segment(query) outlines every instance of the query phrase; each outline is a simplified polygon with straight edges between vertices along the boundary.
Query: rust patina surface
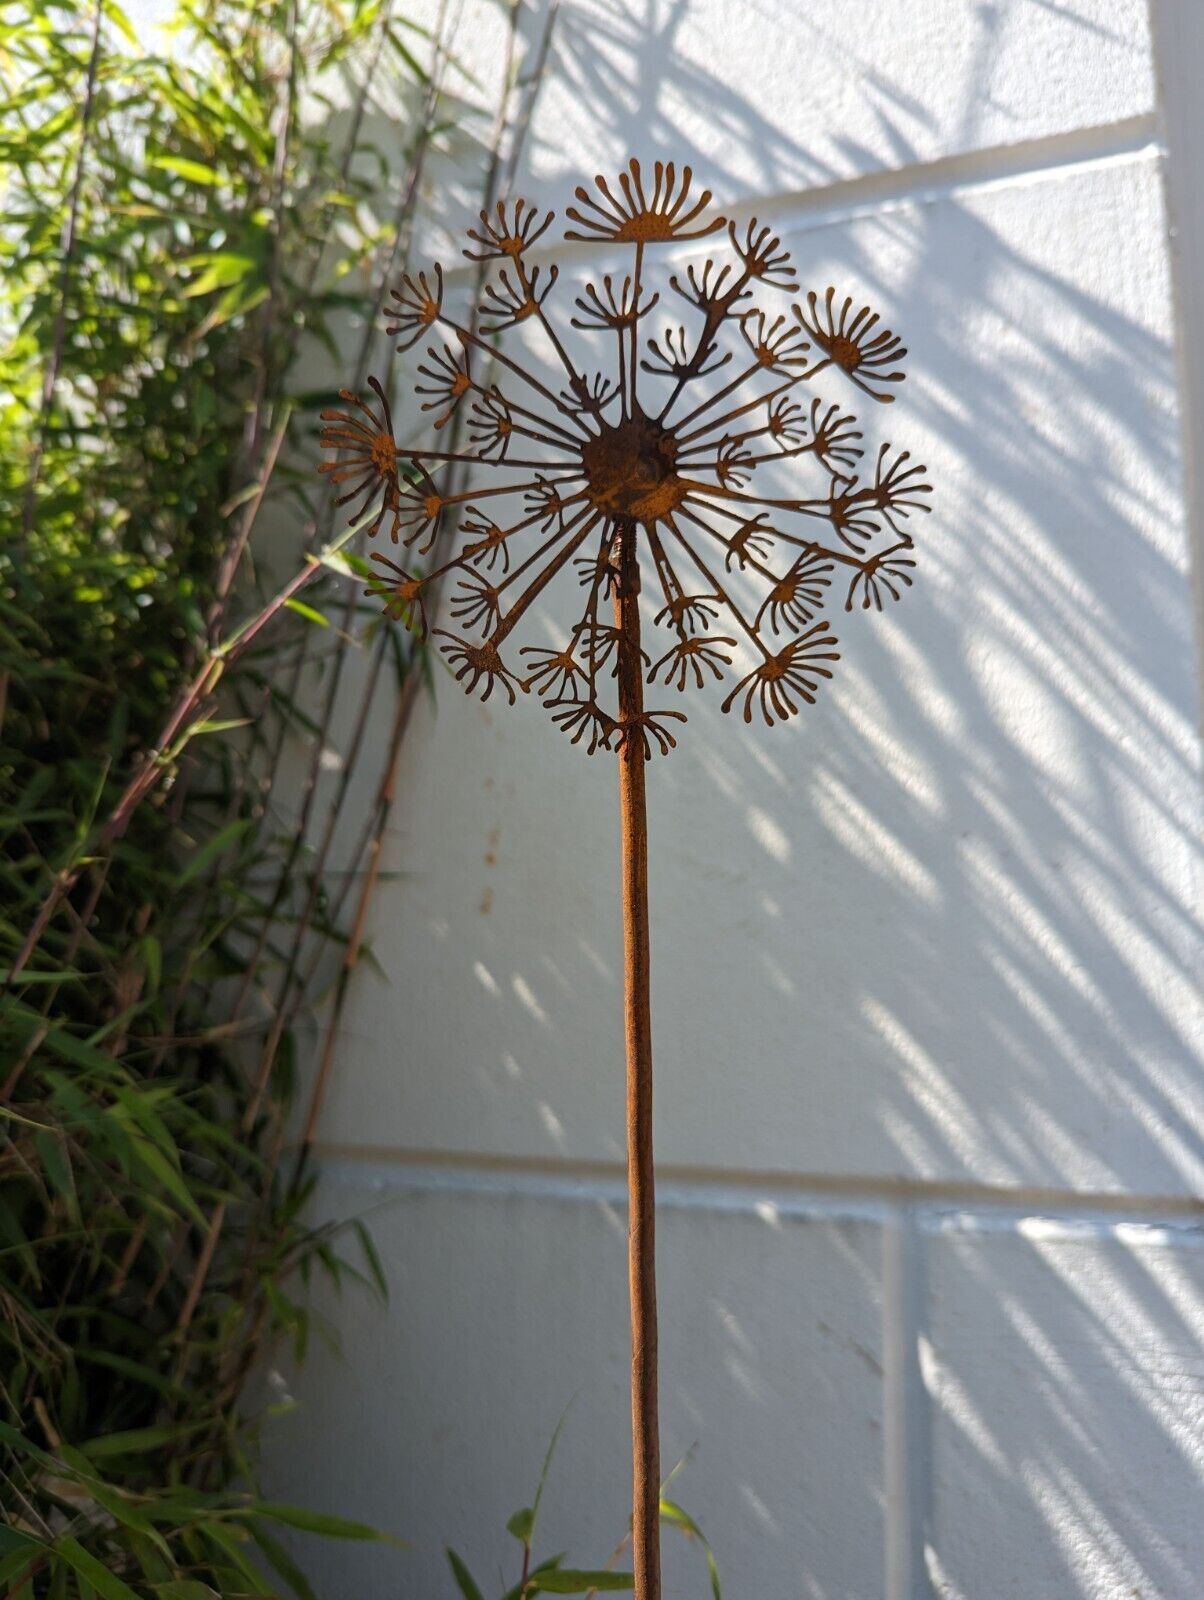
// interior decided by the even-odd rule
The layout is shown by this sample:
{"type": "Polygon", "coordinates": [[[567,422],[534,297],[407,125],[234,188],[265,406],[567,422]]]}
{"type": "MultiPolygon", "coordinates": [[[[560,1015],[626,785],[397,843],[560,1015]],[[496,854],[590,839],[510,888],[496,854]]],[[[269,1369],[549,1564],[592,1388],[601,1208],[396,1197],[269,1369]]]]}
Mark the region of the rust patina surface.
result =
{"type": "Polygon", "coordinates": [[[328,471],[355,515],[411,553],[401,560],[378,553],[373,593],[419,633],[428,630],[428,596],[448,582],[447,623],[432,630],[458,681],[482,696],[536,694],[569,738],[590,752],[638,743],[646,754],[673,749],[680,709],[623,710],[617,705],[619,631],[609,614],[624,539],[633,545],[661,645],[645,663],[643,681],[683,690],[731,679],[722,706],[772,726],[811,702],[839,655],[823,606],[843,580],[845,609],[879,609],[911,585],[915,562],[910,520],[929,506],[924,467],[883,445],[866,471],[857,417],[810,389],[831,372],[874,402],[891,402],[901,379],[902,342],[871,310],[830,289],[800,299],[793,261],[771,228],[708,216],[709,192],[694,196],[690,169],[655,163],[650,183],[634,160],[618,179],[579,187],[564,238],[629,250],[630,268],[585,281],[570,302],[570,326],[601,341],[588,362],[571,353],[547,306],[562,272],[543,258],[553,217],[524,201],[501,202],[470,230],[466,256],[490,269],[474,315],[451,313],[442,267],[404,275],[392,290],[390,331],[402,352],[432,338],[413,371],[413,391],[437,434],[462,413],[466,443],[456,450],[399,445],[383,387],[324,415],[328,471]],[[646,246],[675,246],[723,233],[726,257],[684,262],[654,291],[646,282],[646,246]],[[511,644],[522,618],[563,572],[557,591],[568,618],[561,642],[511,644]],[[497,335],[524,324],[539,328],[557,377],[496,345],[497,335]],[[458,549],[425,569],[416,565],[451,516],[458,518],[458,549]],[[663,320],[662,288],[694,326],[663,320]],[[466,487],[451,487],[456,472],[473,474],[466,487]],[[772,295],[788,302],[785,310],[759,302],[772,295]],[[805,493],[793,480],[810,468],[805,493]]]}

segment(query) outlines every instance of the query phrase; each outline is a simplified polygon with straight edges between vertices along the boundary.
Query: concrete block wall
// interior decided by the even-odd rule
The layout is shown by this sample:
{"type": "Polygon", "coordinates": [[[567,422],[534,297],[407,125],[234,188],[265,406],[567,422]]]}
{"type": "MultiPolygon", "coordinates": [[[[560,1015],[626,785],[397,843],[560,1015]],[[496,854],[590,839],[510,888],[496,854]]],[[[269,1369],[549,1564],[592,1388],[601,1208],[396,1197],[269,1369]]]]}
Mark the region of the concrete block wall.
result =
{"type": "MultiPolygon", "coordinates": [[[[581,175],[617,171],[629,153],[689,160],[730,216],[773,221],[809,285],[865,296],[911,347],[899,404],[858,408],[872,445],[891,437],[927,462],[937,491],[914,590],[884,618],[834,616],[844,653],[837,679],[803,719],[769,732],[720,716],[717,696],[694,695],[678,752],[650,772],[665,1459],[694,1451],[675,1491],[712,1537],[728,1594],[753,1600],[1196,1600],[1204,1583],[1204,1190],[1200,733],[1199,281],[1204,281],[1204,147],[1192,63],[1204,65],[1204,8],[1191,1],[961,0],[563,0],[514,192],[561,209],[581,175]]],[[[297,1404],[267,1432],[271,1490],[395,1529],[412,1548],[311,1551],[324,1600],[451,1596],[444,1542],[491,1582],[512,1551],[503,1521],[528,1498],[557,1417],[572,1402],[545,1504],[547,1546],[599,1564],[625,1525],[628,1448],[616,795],[613,768],[570,747],[532,704],[479,706],[442,676],[413,728],[371,937],[385,980],[359,982],[321,1132],[325,1206],[369,1218],[393,1288],[387,1309],[352,1295],[325,1306],[342,1346],[281,1379],[297,1404]]],[[[442,174],[424,217],[420,247],[451,263],[477,174],[442,174]]],[[[500,12],[465,0],[462,46],[485,84],[501,70],[500,12]]],[[[667,1539],[667,1596],[707,1592],[699,1554],[667,1539]]],[[[565,279],[606,267],[604,255],[575,247],[565,279]]],[[[539,37],[548,0],[524,13],[524,37],[539,37]]]]}

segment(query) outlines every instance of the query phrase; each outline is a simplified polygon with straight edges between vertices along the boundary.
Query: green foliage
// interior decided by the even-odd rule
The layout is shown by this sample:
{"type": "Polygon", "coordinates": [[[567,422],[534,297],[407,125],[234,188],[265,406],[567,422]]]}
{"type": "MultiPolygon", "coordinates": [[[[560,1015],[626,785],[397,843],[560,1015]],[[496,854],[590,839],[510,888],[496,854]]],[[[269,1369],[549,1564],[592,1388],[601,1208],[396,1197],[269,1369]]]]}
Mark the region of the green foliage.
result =
{"type": "Polygon", "coordinates": [[[267,1343],[282,1336],[303,1354],[311,1316],[291,1286],[316,1271],[384,1286],[364,1231],[339,1236],[302,1220],[310,1184],[283,1154],[298,1022],[322,951],[340,952],[339,895],[327,879],[325,853],[284,822],[277,785],[287,735],[305,733],[317,762],[324,732],[296,700],[303,673],[324,664],[312,640],[346,644],[345,598],[356,558],[319,557],[324,515],[289,447],[307,451],[317,396],[300,394],[299,362],[333,343],[339,316],[373,308],[354,288],[383,231],[371,201],[386,174],[353,109],[343,144],[329,132],[330,91],[364,109],[364,86],[384,58],[395,78],[423,71],[399,50],[380,51],[400,26],[376,0],[181,0],[169,56],[142,51],[114,0],[26,0],[0,5],[0,1053],[0,1589],[30,1600],[195,1600],[214,1595],[311,1593],[272,1526],[302,1527],[341,1538],[377,1537],[361,1525],[257,1500],[244,1380],[267,1343]],[[261,509],[276,531],[271,553],[307,580],[303,600],[267,602],[247,550],[261,509]]]}
{"type": "MultiPolygon", "coordinates": [[[[618,1566],[630,1543],[630,1531],[620,1540],[605,1567],[590,1570],[566,1567],[564,1553],[536,1561],[533,1547],[539,1511],[555,1450],[566,1419],[563,1414],[550,1441],[532,1504],[513,1513],[506,1523],[507,1532],[521,1545],[521,1570],[517,1581],[500,1596],[500,1600],[531,1600],[540,1594],[579,1594],[588,1598],[603,1593],[631,1591],[634,1585],[633,1573],[618,1566]]],[[[722,1600],[718,1569],[711,1548],[697,1523],[678,1505],[666,1497],[665,1490],[686,1464],[684,1459],[672,1471],[662,1487],[659,1507],[662,1527],[677,1529],[686,1539],[699,1545],[704,1553],[713,1600],[722,1600]]],[[[445,1550],[460,1600],[485,1600],[484,1594],[462,1557],[452,1548],[445,1550]]]]}

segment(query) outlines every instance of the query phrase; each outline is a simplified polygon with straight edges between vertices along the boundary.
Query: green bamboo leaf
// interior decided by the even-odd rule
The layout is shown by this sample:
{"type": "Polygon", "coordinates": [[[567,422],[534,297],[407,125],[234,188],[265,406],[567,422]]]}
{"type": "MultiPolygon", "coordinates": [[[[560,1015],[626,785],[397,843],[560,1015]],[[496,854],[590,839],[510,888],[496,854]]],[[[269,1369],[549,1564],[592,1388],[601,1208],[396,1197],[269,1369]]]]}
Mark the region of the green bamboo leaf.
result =
{"type": "Polygon", "coordinates": [[[249,725],[251,718],[229,718],[227,719],[203,719],[193,724],[190,730],[190,736],[204,735],[227,731],[249,725]]]}
{"type": "Polygon", "coordinates": [[[249,280],[227,289],[211,312],[196,330],[195,339],[202,339],[215,329],[231,321],[236,317],[247,315],[266,300],[270,291],[266,283],[249,280]]]}
{"type": "Polygon", "coordinates": [[[446,1553],[463,1600],[483,1600],[482,1593],[465,1564],[456,1552],[447,1546],[446,1553]]]}
{"type": "Polygon", "coordinates": [[[250,274],[261,269],[261,262],[256,257],[232,252],[219,252],[191,258],[187,264],[205,267],[200,277],[183,290],[183,298],[191,299],[240,283],[250,274]]]}
{"type": "Polygon", "coordinates": [[[38,1122],[15,1111],[10,1107],[0,1105],[0,1117],[17,1122],[25,1126],[47,1132],[55,1131],[47,1124],[38,1122]]]}
{"type": "Polygon", "coordinates": [[[40,1131],[34,1135],[34,1144],[44,1174],[50,1187],[65,1203],[69,1217],[74,1225],[78,1226],[80,1219],[78,1199],[72,1166],[65,1145],[56,1132],[40,1131]]]}
{"type": "Polygon", "coordinates": [[[355,1219],[351,1225],[368,1265],[371,1279],[382,1301],[387,1303],[389,1298],[388,1283],[380,1257],[368,1228],[362,1219],[355,1219]]]}
{"type": "Polygon", "coordinates": [[[223,180],[222,174],[210,167],[195,161],[173,156],[160,156],[151,158],[149,164],[154,167],[188,179],[192,182],[207,186],[218,186],[223,180]]]}
{"type": "Polygon", "coordinates": [[[63,1463],[34,1444],[11,1425],[0,1421],[0,1440],[19,1454],[25,1454],[53,1473],[61,1472],[63,1463]]]}
{"type": "Polygon", "coordinates": [[[375,570],[368,561],[350,550],[336,553],[325,552],[319,558],[322,565],[343,576],[349,577],[353,576],[367,579],[375,576],[375,570]]]}
{"type": "Polygon", "coordinates": [[[164,1448],[185,1438],[207,1424],[194,1422],[189,1424],[161,1424],[99,1436],[79,1446],[82,1454],[90,1460],[108,1459],[115,1456],[136,1455],[164,1448]]]}
{"type": "Polygon", "coordinates": [[[149,933],[144,935],[141,944],[142,956],[147,978],[147,985],[150,995],[158,994],[162,978],[162,947],[158,938],[149,933]]]}
{"type": "Polygon", "coordinates": [[[509,1533],[516,1539],[525,1546],[529,1544],[534,1529],[535,1513],[534,1507],[526,1507],[513,1514],[508,1520],[506,1526],[509,1533]]]}
{"type": "Polygon", "coordinates": [[[25,1045],[36,1034],[41,1036],[40,1048],[58,1055],[63,1059],[77,1066],[97,1068],[107,1073],[113,1068],[112,1058],[86,1041],[78,1039],[58,1025],[47,1028],[44,1019],[39,1015],[19,1005],[12,1005],[7,1012],[8,1020],[25,1045]]]}
{"type": "Polygon", "coordinates": [[[254,1522],[250,1525],[252,1536],[273,1568],[288,1585],[299,1600],[316,1600],[315,1593],[302,1571],[287,1550],[265,1528],[254,1522]]]}
{"type": "Polygon", "coordinates": [[[179,1386],[148,1363],[138,1361],[117,1351],[92,1346],[77,1345],[74,1350],[75,1360],[90,1362],[116,1372],[166,1396],[180,1395],[179,1386]]]}
{"type": "Polygon", "coordinates": [[[659,1505],[660,1515],[662,1522],[679,1528],[687,1537],[697,1539],[704,1549],[713,1600],[722,1600],[720,1582],[717,1564],[709,1543],[694,1519],[679,1506],[662,1495],[659,1505]]]}
{"type": "Polygon", "coordinates": [[[222,517],[228,517],[234,511],[254,498],[261,490],[263,486],[258,480],[252,480],[246,484],[221,505],[219,513],[222,517]]]}
{"type": "Polygon", "coordinates": [[[75,1539],[69,1535],[63,1534],[58,1537],[51,1548],[83,1579],[105,1600],[139,1600],[135,1591],[119,1579],[75,1539]]]}
{"type": "MultiPolygon", "coordinates": [[[[96,1503],[109,1513],[118,1525],[140,1534],[154,1544],[164,1556],[170,1559],[171,1553],[167,1542],[141,1510],[128,1497],[112,1487],[96,1479],[90,1479],[89,1484],[89,1493],[96,1503]]],[[[64,1449],[64,1459],[70,1460],[70,1453],[64,1449]]]]}
{"type": "Polygon", "coordinates": [[[136,1160],[177,1203],[181,1211],[203,1228],[208,1227],[208,1220],[178,1170],[156,1145],[146,1138],[132,1140],[130,1148],[136,1160]]]}
{"type": "MultiPolygon", "coordinates": [[[[13,978],[11,969],[0,970],[0,985],[6,986],[14,982],[21,987],[57,987],[66,982],[80,982],[80,973],[71,967],[53,971],[30,971],[27,967],[13,978]]],[[[36,818],[26,820],[40,820],[36,818]]]]}
{"type": "MultiPolygon", "coordinates": [[[[9,1554],[0,1557],[0,1583],[7,1583],[26,1573],[31,1564],[46,1547],[38,1541],[29,1540],[25,1548],[12,1550],[9,1554]]],[[[2,1592],[24,1596],[30,1592],[23,1584],[20,1589],[5,1590],[2,1592]]]]}
{"type": "Polygon", "coordinates": [[[136,49],[140,48],[140,41],[128,17],[115,0],[104,0],[104,14],[118,29],[129,43],[136,49]]]}
{"type": "Polygon", "coordinates": [[[252,1508],[254,1514],[290,1527],[330,1537],[353,1541],[370,1541],[397,1544],[396,1540],[367,1524],[287,1504],[257,1501],[252,1508]]]}
{"type": "Polygon", "coordinates": [[[541,1469],[533,1504],[530,1510],[529,1528],[525,1542],[529,1544],[533,1537],[540,1506],[556,1448],[573,1403],[571,1399],[562,1412],[550,1440],[541,1469]]]}
{"type": "Polygon", "coordinates": [[[25,1549],[31,1546],[38,1547],[39,1542],[34,1535],[25,1533],[8,1525],[0,1524],[0,1554],[6,1554],[15,1549],[25,1549]]]}
{"type": "Polygon", "coordinates": [[[229,823],[206,841],[191,857],[177,878],[177,886],[182,888],[203,873],[208,866],[238,840],[245,836],[253,824],[250,818],[241,818],[229,823]]]}
{"type": "Polygon", "coordinates": [[[271,1596],[276,1600],[276,1590],[248,1559],[240,1545],[245,1536],[226,1525],[211,1519],[203,1523],[203,1532],[206,1539],[224,1553],[233,1565],[238,1576],[243,1582],[236,1581],[229,1586],[235,1594],[248,1593],[271,1596]]]}
{"type": "Polygon", "coordinates": [[[319,611],[303,602],[294,598],[289,598],[285,603],[286,608],[316,625],[326,628],[330,626],[329,619],[319,611]]]}
{"type": "Polygon", "coordinates": [[[502,1600],[524,1600],[532,1592],[530,1587],[532,1580],[543,1574],[559,1570],[562,1566],[565,1556],[563,1552],[541,1562],[531,1570],[526,1580],[517,1583],[503,1595],[502,1600]]]}
{"type": "Polygon", "coordinates": [[[78,114],[74,105],[68,105],[35,129],[27,131],[27,139],[30,152],[42,150],[61,134],[74,126],[77,121],[78,114]]]}

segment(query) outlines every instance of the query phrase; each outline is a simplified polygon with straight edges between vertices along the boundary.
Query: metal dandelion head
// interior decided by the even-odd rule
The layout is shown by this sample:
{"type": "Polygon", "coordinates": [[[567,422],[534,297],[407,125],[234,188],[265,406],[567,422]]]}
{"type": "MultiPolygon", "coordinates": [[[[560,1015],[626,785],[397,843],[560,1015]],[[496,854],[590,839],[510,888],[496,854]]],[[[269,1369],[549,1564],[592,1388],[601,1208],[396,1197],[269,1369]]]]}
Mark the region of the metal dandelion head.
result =
{"type": "Polygon", "coordinates": [[[727,682],[722,708],[771,725],[796,715],[832,674],[837,642],[821,612],[837,579],[846,580],[845,609],[880,609],[913,583],[912,515],[929,510],[926,469],[884,445],[867,473],[856,417],[800,388],[831,369],[876,402],[893,402],[906,350],[875,313],[830,289],[784,309],[757,302],[765,291],[786,297],[799,291],[790,257],[768,226],[726,224],[728,260],[691,265],[667,281],[686,321],[651,326],[661,296],[645,285],[645,246],[714,235],[726,220],[704,216],[711,194],[693,195],[691,169],[656,163],[650,184],[634,159],[616,181],[578,187],[565,238],[630,247],[630,269],[585,284],[568,315],[572,326],[606,345],[602,371],[578,370],[547,311],[559,268],[530,258],[554,218],[521,200],[482,212],[464,255],[488,271],[475,316],[460,324],[445,309],[443,269],[406,275],[392,288],[389,330],[402,350],[431,338],[413,374],[413,393],[437,436],[456,418],[468,443],[458,448],[404,448],[396,441],[386,393],[373,379],[370,400],[344,391],[348,409],[323,412],[323,467],[358,520],[422,558],[447,527],[458,552],[423,569],[380,555],[372,588],[390,615],[436,640],[457,680],[482,698],[534,693],[571,740],[587,749],[668,751],[679,710],[621,715],[611,686],[620,669],[620,632],[611,606],[624,583],[653,596],[661,647],[639,660],[646,682],[685,691],[727,682]],[[535,601],[561,573],[576,575],[574,615],[555,644],[511,639],[535,601]],[[538,324],[565,376],[555,390],[497,344],[497,335],[525,321],[538,324]],[[816,488],[792,498],[762,492],[757,475],[809,457],[816,488]],[[451,584],[440,625],[431,627],[435,585],[451,584]]]}

